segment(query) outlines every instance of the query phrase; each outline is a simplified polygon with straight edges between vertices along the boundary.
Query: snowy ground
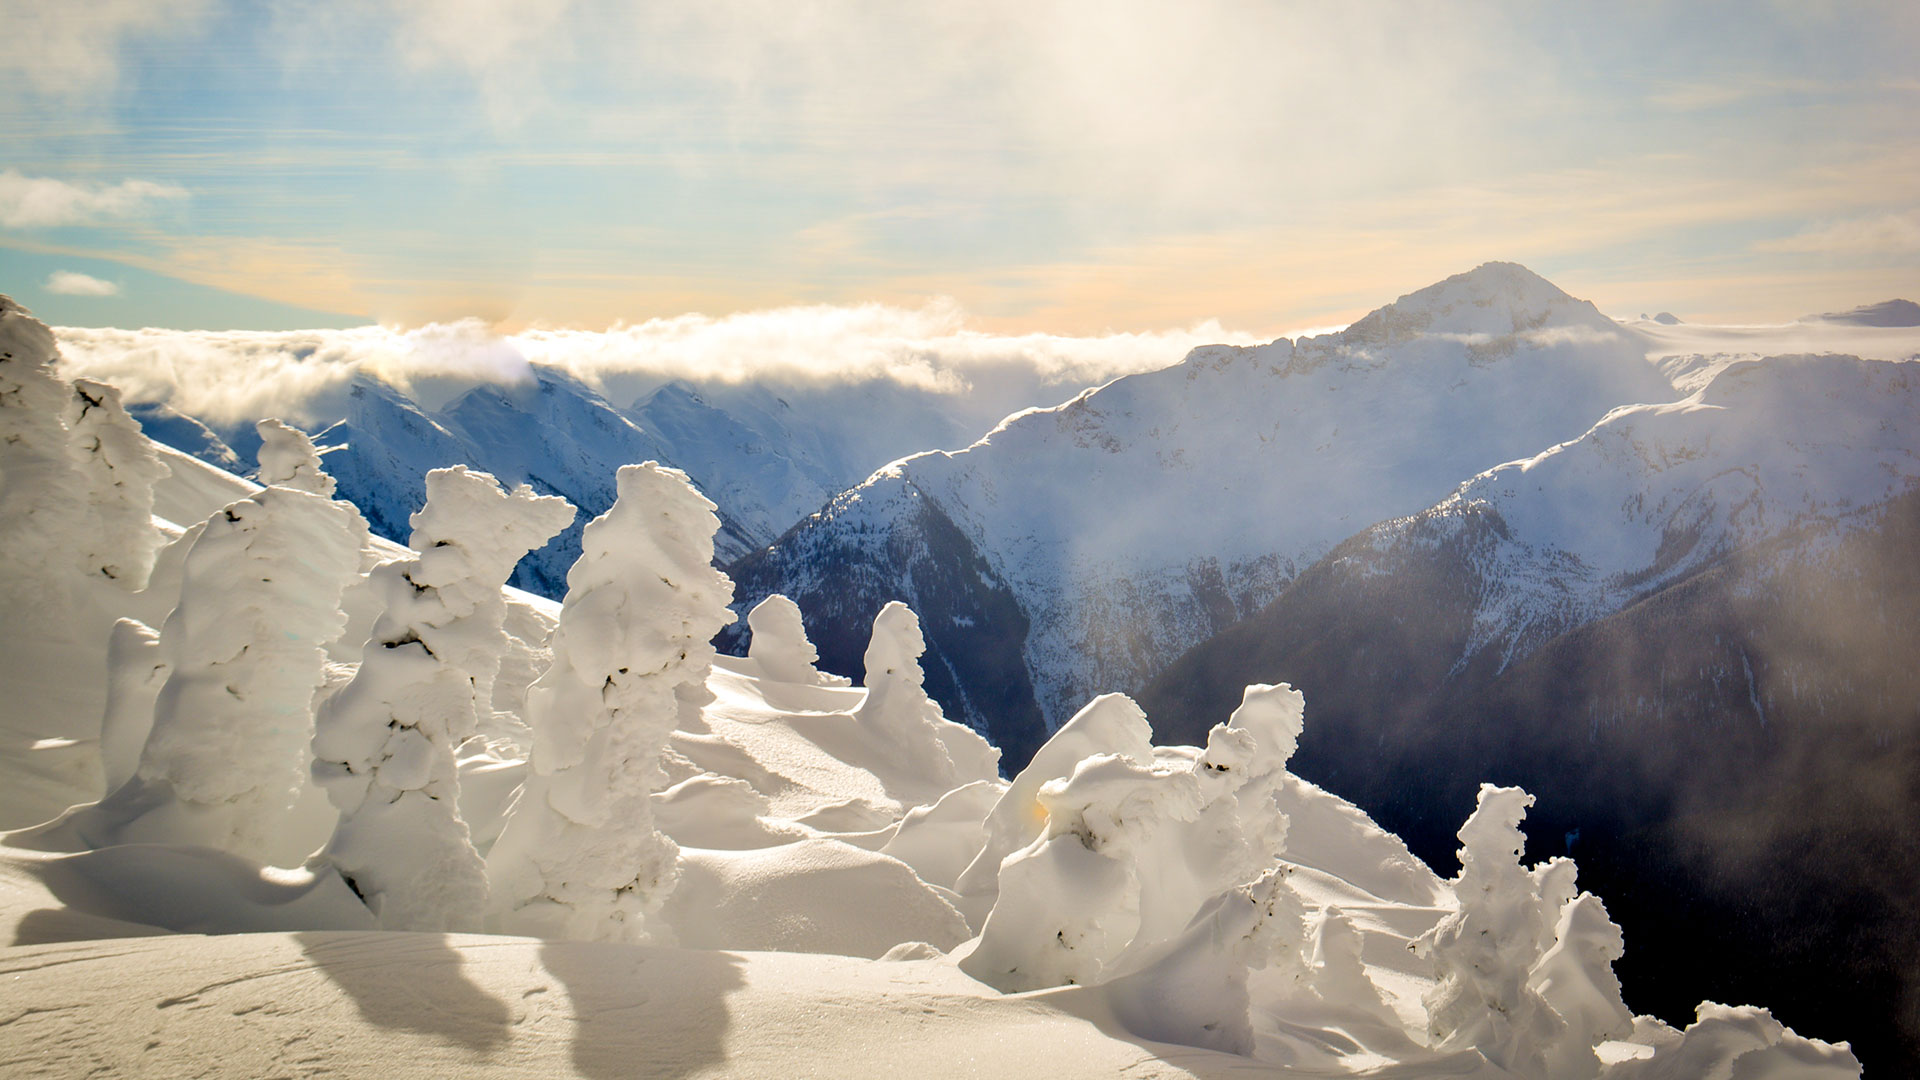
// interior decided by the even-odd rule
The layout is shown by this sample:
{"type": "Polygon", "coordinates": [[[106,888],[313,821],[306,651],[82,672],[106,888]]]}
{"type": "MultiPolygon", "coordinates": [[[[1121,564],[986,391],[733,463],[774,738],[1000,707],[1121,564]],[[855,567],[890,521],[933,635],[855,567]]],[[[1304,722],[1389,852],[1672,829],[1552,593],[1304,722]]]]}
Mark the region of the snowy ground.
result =
{"type": "Polygon", "coordinates": [[[1146,716],[1118,694],[1091,701],[1009,783],[978,736],[944,720],[920,687],[918,620],[896,605],[877,619],[863,689],[813,671],[797,618],[774,605],[743,660],[701,652],[729,588],[705,579],[715,520],[669,470],[623,468],[620,505],[589,527],[566,606],[474,585],[511,530],[416,520],[418,553],[354,535],[321,478],[291,466],[266,490],[175,454],[152,492],[133,480],[151,461],[108,403],[52,423],[72,389],[48,374],[52,338],[0,300],[0,529],[10,567],[0,641],[0,922],[0,1071],[10,1076],[1222,1076],[1741,1077],[1858,1075],[1847,1049],[1798,1038],[1757,1009],[1707,1006],[1685,1034],[1626,1010],[1610,970],[1622,938],[1566,860],[1520,865],[1524,792],[1486,787],[1461,832],[1463,873],[1444,881],[1351,805],[1285,771],[1304,719],[1301,698],[1287,687],[1249,687],[1243,707],[1200,748],[1152,748],[1146,716]],[[269,712],[310,660],[321,733],[282,803],[270,788],[283,743],[305,753],[315,709],[269,712]],[[483,910],[443,887],[466,874],[492,890],[483,910]],[[422,932],[394,926],[470,921],[493,933],[422,932]],[[572,941],[525,936],[525,926],[563,927],[572,941]]]}

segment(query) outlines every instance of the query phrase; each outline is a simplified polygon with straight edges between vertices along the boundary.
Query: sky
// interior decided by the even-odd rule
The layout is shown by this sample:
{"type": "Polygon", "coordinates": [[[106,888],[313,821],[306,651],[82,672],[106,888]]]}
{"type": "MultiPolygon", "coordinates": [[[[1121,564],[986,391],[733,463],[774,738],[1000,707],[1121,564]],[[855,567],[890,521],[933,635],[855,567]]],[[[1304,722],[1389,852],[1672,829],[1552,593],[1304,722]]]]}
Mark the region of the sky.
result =
{"type": "Polygon", "coordinates": [[[1254,335],[1341,324],[1397,296],[1494,258],[1519,261],[1615,315],[1670,310],[1691,321],[1772,322],[1920,292],[1920,4],[1802,0],[1662,3],[979,0],[940,2],[520,0],[0,0],[0,287],[57,325],[269,329],[478,320],[501,327],[605,328],[679,316],[860,304],[963,312],[968,325],[999,333],[1102,334],[1215,324],[1254,335]]]}

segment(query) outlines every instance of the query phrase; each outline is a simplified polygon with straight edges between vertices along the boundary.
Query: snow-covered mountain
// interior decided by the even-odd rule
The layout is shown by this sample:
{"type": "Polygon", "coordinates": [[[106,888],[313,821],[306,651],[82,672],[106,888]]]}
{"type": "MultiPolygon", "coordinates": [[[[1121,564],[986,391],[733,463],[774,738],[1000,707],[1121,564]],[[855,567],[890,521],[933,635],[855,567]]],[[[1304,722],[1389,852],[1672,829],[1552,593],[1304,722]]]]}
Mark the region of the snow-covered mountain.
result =
{"type": "MultiPolygon", "coordinates": [[[[620,465],[653,459],[685,470],[719,505],[723,528],[715,547],[723,563],[770,544],[789,526],[891,459],[932,446],[966,444],[1007,410],[1026,403],[1001,393],[963,395],[925,390],[886,380],[782,388],[756,384],[697,386],[680,379],[652,388],[630,404],[620,405],[566,370],[535,364],[523,379],[468,380],[466,387],[431,404],[370,373],[355,374],[314,435],[344,496],[361,508],[378,536],[405,538],[408,518],[424,501],[423,475],[433,468],[463,463],[546,493],[563,495],[592,516],[612,504],[612,474],[620,465]]],[[[222,468],[248,473],[259,442],[250,422],[217,428],[158,402],[135,403],[131,409],[155,438],[222,468]]],[[[517,569],[514,584],[549,597],[565,591],[564,573],[577,557],[583,517],[517,569]]]]}
{"type": "MultiPolygon", "coordinates": [[[[1176,660],[1140,697],[1176,741],[1203,729],[1234,703],[1206,687],[1212,680],[1286,679],[1310,693],[1323,724],[1302,744],[1303,773],[1346,791],[1429,858],[1452,847],[1435,811],[1466,794],[1463,775],[1554,786],[1561,796],[1541,824],[1621,899],[1621,906],[1707,970],[1726,958],[1769,956],[1752,973],[1802,1016],[1850,1008],[1817,973],[1838,972],[1863,995],[1916,994],[1912,968],[1883,961],[1916,949],[1906,885],[1920,869],[1907,824],[1919,807],[1909,781],[1919,763],[1920,580],[1910,557],[1920,539],[1920,364],[1830,356],[1786,356],[1733,362],[1681,402],[1618,408],[1581,438],[1477,475],[1428,510],[1363,530],[1298,577],[1269,607],[1176,660]],[[1846,935],[1810,922],[1808,907],[1835,904],[1849,911],[1846,935]]],[[[1664,971],[1627,962],[1623,977],[1657,995],[1664,971]]],[[[1873,1037],[1910,1041],[1891,1020],[1873,1037]]]]}
{"type": "Polygon", "coordinates": [[[1469,475],[1577,437],[1615,406],[1678,397],[1671,382],[1647,361],[1646,341],[1517,264],[1492,263],[1403,297],[1336,334],[1251,348],[1203,347],[1169,369],[1123,378],[1054,408],[1017,413],[965,451],[924,453],[889,466],[735,568],[745,603],[775,591],[800,599],[829,664],[847,660],[844,642],[888,599],[949,615],[929,621],[929,647],[957,677],[948,707],[1017,752],[1011,729],[1034,721],[1056,725],[1100,687],[1138,688],[1175,656],[1263,607],[1296,575],[1357,529],[1429,506],[1469,475]],[[996,662],[969,677],[985,611],[1010,596],[1025,616],[1024,671],[1011,665],[1005,637],[1018,624],[995,621],[996,662]],[[957,552],[981,572],[932,580],[914,571],[930,551],[957,552]],[[1028,681],[1035,707],[1018,702],[1028,681]],[[981,705],[987,695],[1000,699],[997,713],[981,705]]]}

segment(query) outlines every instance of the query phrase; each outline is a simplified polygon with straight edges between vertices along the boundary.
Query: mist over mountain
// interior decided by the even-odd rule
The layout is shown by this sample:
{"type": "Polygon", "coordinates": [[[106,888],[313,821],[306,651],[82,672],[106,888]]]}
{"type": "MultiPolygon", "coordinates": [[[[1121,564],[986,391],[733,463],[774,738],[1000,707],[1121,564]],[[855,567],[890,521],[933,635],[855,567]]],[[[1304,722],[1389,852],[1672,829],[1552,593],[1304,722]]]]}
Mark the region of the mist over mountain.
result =
{"type": "Polygon", "coordinates": [[[1831,357],[1786,357],[1736,363],[1681,403],[1618,409],[1578,440],[1477,476],[1432,509],[1362,531],[1298,577],[1269,607],[1176,660],[1140,697],[1171,739],[1186,737],[1232,707],[1208,680],[1287,679],[1313,695],[1323,726],[1302,743],[1303,774],[1348,791],[1430,859],[1451,849],[1443,808],[1471,795],[1462,777],[1484,774],[1555,790],[1535,852],[1574,854],[1640,924],[1660,927],[1657,959],[1623,961],[1622,978],[1657,1001],[1678,965],[1739,971],[1775,990],[1780,1015],[1811,1024],[1857,1013],[1863,1001],[1891,1002],[1861,1038],[1876,1047],[1920,1048],[1920,1008],[1908,887],[1920,865],[1908,824],[1920,808],[1920,688],[1913,663],[1920,638],[1920,582],[1910,561],[1920,529],[1920,365],[1831,357]]]}
{"type": "MultiPolygon", "coordinates": [[[[1162,371],[1124,377],[1055,408],[1018,413],[965,451],[918,454],[882,471],[737,567],[743,603],[775,590],[801,599],[812,632],[823,641],[847,637],[886,600],[972,611],[998,590],[1010,590],[1029,620],[1023,654],[1038,713],[1051,728],[1102,687],[1138,690],[1175,656],[1255,612],[1342,538],[1370,523],[1428,506],[1473,473],[1576,437],[1618,404],[1679,396],[1647,359],[1645,344],[1606,316],[1516,264],[1492,263],[1401,298],[1336,334],[1247,348],[1207,347],[1162,371]],[[952,584],[959,594],[922,595],[905,562],[929,544],[919,530],[934,520],[950,526],[992,573],[952,584]],[[858,549],[861,559],[819,554],[858,549]]],[[[930,652],[943,658],[966,650],[971,626],[933,621],[928,628],[930,652]]],[[[992,722],[969,701],[975,689],[942,701],[984,731],[992,722]]],[[[1017,676],[990,678],[997,695],[1020,692],[1017,676]]]]}
{"type": "MultiPolygon", "coordinates": [[[[724,528],[715,546],[723,562],[770,543],[792,524],[892,460],[931,448],[966,446],[1012,411],[1062,400],[1123,373],[1161,367],[1195,344],[1235,338],[1212,323],[1181,330],[1074,337],[977,331],[951,302],[912,310],[873,304],[779,309],[717,317],[686,315],[602,331],[530,330],[503,337],[473,320],[406,331],[378,327],[266,333],[60,328],[61,370],[123,386],[130,410],[161,440],[220,467],[251,473],[259,419],[279,418],[314,432],[345,492],[383,537],[405,538],[407,516],[421,507],[425,470],[462,462],[570,499],[592,515],[609,506],[613,466],[654,459],[684,469],[719,505],[724,528]]],[[[520,566],[514,584],[557,598],[578,547],[579,522],[520,566]]]]}
{"type": "MultiPolygon", "coordinates": [[[[891,459],[928,444],[964,445],[987,423],[980,409],[995,410],[994,393],[973,397],[906,385],[890,379],[789,388],[749,384],[700,387],[680,379],[657,386],[623,407],[568,370],[530,364],[523,379],[475,381],[433,406],[369,372],[352,375],[323,416],[338,416],[312,432],[344,496],[361,508],[378,536],[405,537],[408,517],[424,502],[423,475],[432,468],[465,463],[599,513],[612,503],[612,471],[622,464],[655,460],[686,470],[719,505],[723,531],[716,539],[716,556],[725,563],[769,544],[786,528],[891,459]]],[[[136,403],[130,409],[161,441],[218,466],[248,473],[258,442],[250,420],[217,428],[161,402],[136,403]]],[[[566,570],[578,556],[582,518],[516,568],[513,584],[548,597],[564,593],[566,570]]]]}

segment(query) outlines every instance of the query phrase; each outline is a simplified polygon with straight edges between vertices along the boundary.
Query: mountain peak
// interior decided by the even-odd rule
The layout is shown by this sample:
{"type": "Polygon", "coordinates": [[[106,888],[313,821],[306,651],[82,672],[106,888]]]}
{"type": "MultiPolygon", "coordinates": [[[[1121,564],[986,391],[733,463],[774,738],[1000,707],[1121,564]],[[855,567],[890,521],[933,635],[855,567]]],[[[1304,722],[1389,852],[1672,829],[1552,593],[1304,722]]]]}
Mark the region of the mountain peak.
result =
{"type": "Polygon", "coordinates": [[[1504,336],[1552,326],[1577,325],[1611,327],[1611,323],[1588,302],[1571,297],[1550,282],[1515,262],[1490,262],[1404,296],[1355,322],[1341,336],[1352,343],[1392,344],[1420,334],[1451,334],[1504,336]]]}

